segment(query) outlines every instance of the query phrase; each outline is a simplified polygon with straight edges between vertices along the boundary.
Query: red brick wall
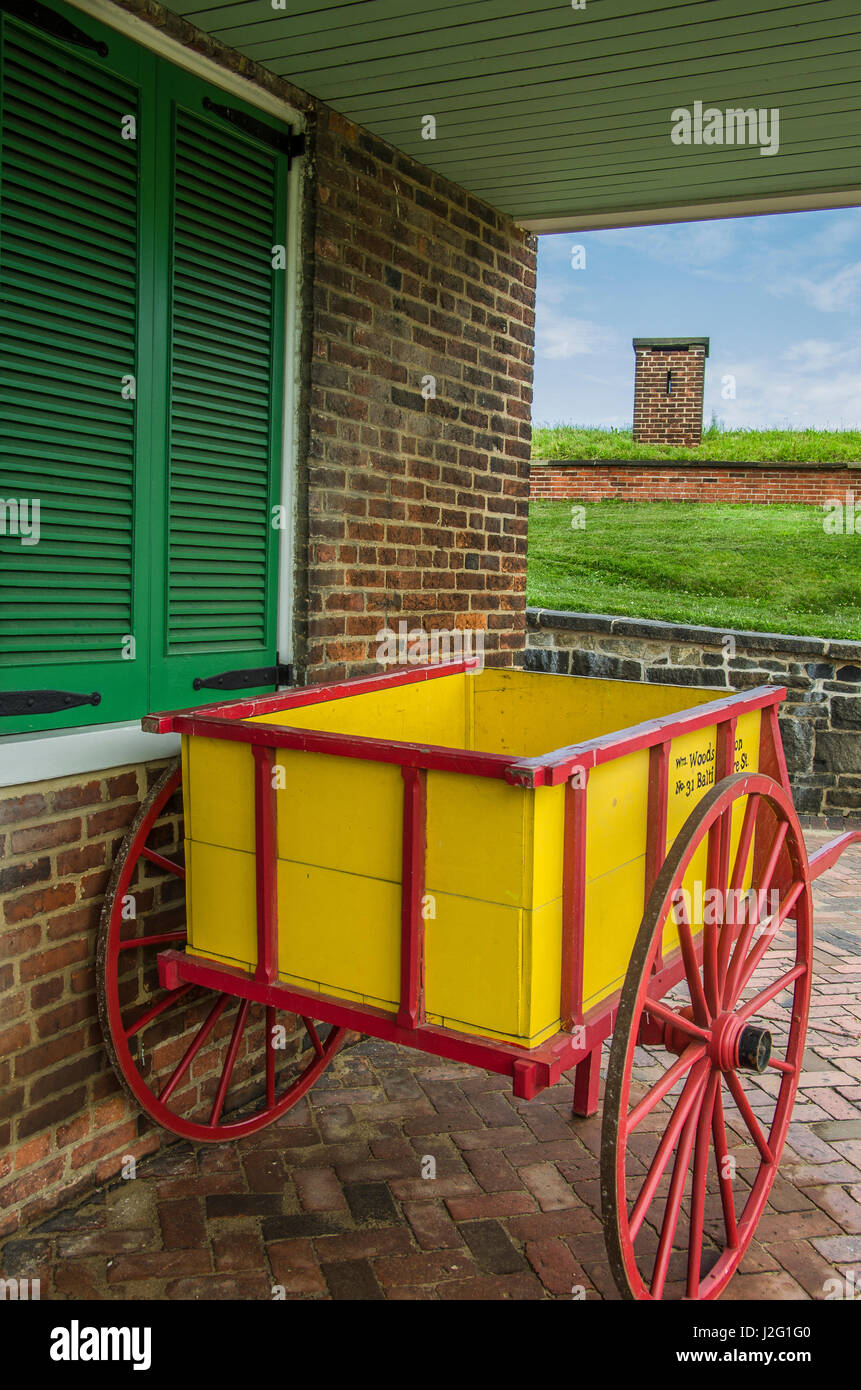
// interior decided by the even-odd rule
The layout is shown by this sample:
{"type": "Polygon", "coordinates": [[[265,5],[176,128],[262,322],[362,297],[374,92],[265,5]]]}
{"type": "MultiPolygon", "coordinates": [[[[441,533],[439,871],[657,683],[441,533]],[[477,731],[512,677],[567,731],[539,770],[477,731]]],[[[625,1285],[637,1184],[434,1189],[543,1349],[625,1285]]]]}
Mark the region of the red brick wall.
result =
{"type": "Polygon", "coordinates": [[[535,274],[535,242],[496,212],[330,112],[322,117],[316,140],[318,191],[313,302],[313,351],[309,465],[308,664],[313,680],[356,674],[375,666],[376,634],[387,625],[481,628],[489,662],[508,665],[523,648],[535,274]],[[422,380],[435,378],[436,398],[423,399],[422,380]]]}
{"type": "MultiPolygon", "coordinates": [[[[481,629],[490,664],[513,664],[525,644],[525,586],[536,243],[499,214],[210,40],[148,0],[127,0],[124,7],[308,112],[311,156],[306,163],[303,348],[304,386],[296,597],[296,666],[313,682],[376,669],[377,633],[386,626],[481,629]],[[422,379],[436,378],[436,398],[422,398],[422,379]]],[[[138,1156],[159,1146],[163,1137],[122,1094],[107,1061],[96,1011],[94,964],[101,898],[123,832],[160,763],[0,790],[0,1235],[119,1171],[125,1154],[138,1156]]]]}
{"type": "Polygon", "coordinates": [[[692,344],[686,348],[672,348],[656,346],[635,346],[635,383],[633,432],[634,440],[643,443],[668,443],[690,446],[701,442],[706,348],[701,344],[692,344]],[[667,393],[667,373],[672,376],[671,393],[667,393]]]}
{"type": "Polygon", "coordinates": [[[687,501],[725,503],[798,503],[820,505],[828,499],[841,498],[855,487],[860,496],[857,472],[846,468],[816,469],[773,466],[768,468],[721,465],[692,468],[670,463],[664,465],[635,463],[629,465],[577,462],[532,466],[530,498],[592,502],[615,498],[633,501],[687,501]]]}
{"type": "Polygon", "coordinates": [[[4,1234],[92,1185],[93,1180],[117,1172],[125,1153],[138,1157],[159,1147],[159,1135],[140,1122],[140,1113],[128,1103],[107,1060],[96,1011],[94,960],[100,910],[112,860],[142,796],[165,765],[160,763],[41,783],[0,793],[0,1169],[0,1234],[4,1234]]]}

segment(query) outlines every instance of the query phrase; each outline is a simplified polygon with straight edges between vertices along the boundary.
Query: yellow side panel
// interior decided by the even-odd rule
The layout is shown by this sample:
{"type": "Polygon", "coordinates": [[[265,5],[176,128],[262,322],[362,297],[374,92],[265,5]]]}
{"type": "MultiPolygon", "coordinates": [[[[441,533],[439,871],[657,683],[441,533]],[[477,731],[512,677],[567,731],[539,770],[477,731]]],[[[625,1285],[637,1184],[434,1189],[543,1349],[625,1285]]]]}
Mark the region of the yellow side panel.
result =
{"type": "Polygon", "coordinates": [[[626,971],[643,912],[648,796],[649,750],[640,750],[594,768],[588,777],[587,812],[584,970],[584,1007],[589,1008],[616,988],[626,971]]]}
{"type": "Polygon", "coordinates": [[[599,765],[591,770],[588,777],[586,879],[598,878],[630,860],[645,856],[646,844],[648,796],[649,751],[644,749],[599,765]]]}
{"type": "Polygon", "coordinates": [[[477,901],[439,892],[434,895],[436,917],[427,921],[425,934],[426,1006],[428,1014],[441,1019],[454,1028],[469,1025],[516,1038],[520,1031],[521,912],[518,908],[477,901]]]}
{"type": "Polygon", "coordinates": [[[645,720],[690,709],[715,698],[715,692],[683,687],[530,672],[487,669],[475,676],[475,749],[520,757],[535,756],[639,724],[645,720]]]}
{"type": "Polygon", "coordinates": [[[531,883],[531,895],[527,899],[528,905],[537,908],[559,898],[562,882],[564,854],[564,820],[565,786],[537,788],[532,792],[533,830],[530,842],[532,849],[532,870],[527,882],[527,893],[531,883]]]}
{"type": "Polygon", "coordinates": [[[734,771],[759,771],[760,744],[763,714],[760,709],[739,717],[737,722],[734,758],[734,771]]]}
{"type": "Polygon", "coordinates": [[[560,1022],[562,928],[562,898],[560,896],[536,910],[524,913],[524,946],[523,1001],[522,1012],[525,1035],[532,1041],[558,1030],[560,1022]]]}
{"type": "Polygon", "coordinates": [[[530,792],[495,779],[431,771],[427,779],[427,839],[426,882],[429,893],[446,893],[519,907],[527,904],[529,889],[526,881],[528,828],[530,815],[530,792]]]}
{"type": "Polygon", "coordinates": [[[299,728],[399,741],[431,743],[449,747],[465,747],[467,735],[467,683],[474,677],[458,674],[413,683],[255,717],[247,722],[294,726],[299,728]]]}
{"type": "Polygon", "coordinates": [[[186,834],[195,841],[224,846],[252,853],[254,849],[254,761],[250,744],[195,736],[182,739],[187,749],[184,766],[184,804],[186,808],[186,834]]]}
{"type": "Polygon", "coordinates": [[[642,919],[645,878],[645,859],[644,855],[596,879],[586,880],[585,899],[584,1006],[587,1010],[619,987],[627,971],[634,942],[642,919]]]}
{"type": "MultiPolygon", "coordinates": [[[[680,828],[698,802],[714,784],[716,726],[674,740],[671,746],[670,789],[668,812],[668,850],[680,828]]],[[[686,902],[694,936],[702,930],[707,887],[708,847],[707,837],[695,854],[681,884],[687,895],[686,902]]],[[[762,712],[754,711],[739,718],[737,723],[734,756],[734,771],[758,771],[762,712]]],[[[740,799],[733,808],[731,825],[729,867],[732,873],[741,832],[746,802],[740,799]]],[[[678,948],[678,934],[671,915],[663,932],[663,950],[670,951],[678,948]]],[[[752,845],[741,886],[743,890],[750,886],[753,864],[752,845]]]]}
{"type": "Polygon", "coordinates": [[[279,976],[295,982],[304,982],[325,992],[358,996],[382,1005],[396,1006],[400,992],[400,885],[302,864],[278,862],[279,935],[279,976]]]}
{"type": "Polygon", "coordinates": [[[284,767],[284,787],[276,792],[278,858],[400,883],[402,850],[403,780],[399,766],[362,760],[280,750],[279,763],[284,767]]]}
{"type": "MultiPolygon", "coordinates": [[[[716,726],[709,727],[672,739],[670,746],[667,837],[668,846],[672,843],[690,813],[715,782],[716,726]]],[[[739,718],[737,723],[734,760],[734,771],[758,771],[761,713],[757,710],[739,718]]]]}
{"type": "Polygon", "coordinates": [[[186,840],[188,936],[190,953],[205,955],[247,968],[256,964],[257,950],[255,858],[253,854],[186,840]]]}

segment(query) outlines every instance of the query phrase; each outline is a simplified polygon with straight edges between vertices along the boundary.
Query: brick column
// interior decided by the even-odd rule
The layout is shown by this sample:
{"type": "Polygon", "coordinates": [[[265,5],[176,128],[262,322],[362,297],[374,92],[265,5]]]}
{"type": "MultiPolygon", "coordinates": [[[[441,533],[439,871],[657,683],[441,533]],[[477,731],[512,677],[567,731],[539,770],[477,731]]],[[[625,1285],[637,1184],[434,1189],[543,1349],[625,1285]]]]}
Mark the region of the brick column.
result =
{"type": "Polygon", "coordinates": [[[633,437],[636,443],[671,444],[695,447],[701,443],[705,363],[709,350],[709,338],[636,338],[632,341],[635,352],[635,385],[633,437]]]}

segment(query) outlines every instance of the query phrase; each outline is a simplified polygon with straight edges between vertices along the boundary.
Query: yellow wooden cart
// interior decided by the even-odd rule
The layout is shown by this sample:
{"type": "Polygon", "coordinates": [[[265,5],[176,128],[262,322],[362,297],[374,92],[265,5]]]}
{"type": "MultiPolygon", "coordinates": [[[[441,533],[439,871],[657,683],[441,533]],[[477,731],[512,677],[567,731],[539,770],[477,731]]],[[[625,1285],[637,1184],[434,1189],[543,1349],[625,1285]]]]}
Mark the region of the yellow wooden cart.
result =
{"type": "Polygon", "coordinates": [[[557,676],[455,663],[147,717],[144,729],[182,734],[182,759],[156,785],[127,836],[106,902],[99,948],[100,1006],[107,1046],[123,1085],[160,1125],[194,1140],[219,1141],[248,1134],[277,1119],[309,1089],[350,1029],[512,1076],[514,1095],[529,1099],[574,1068],[574,1115],[597,1110],[602,1042],[613,1032],[604,1107],[602,1199],[610,1260],[622,1293],[637,1297],[716,1297],[734,1272],[752,1236],[777,1168],[801,1066],[812,966],[810,883],[856,835],[844,835],[809,860],[793,806],[776,717],[783,689],[766,687],[717,699],[700,689],[557,676]],[[632,1079],[637,1047],[651,1067],[648,1086],[632,1079]],[[295,1041],[294,1014],[303,1019],[307,1042],[295,1041]]]}

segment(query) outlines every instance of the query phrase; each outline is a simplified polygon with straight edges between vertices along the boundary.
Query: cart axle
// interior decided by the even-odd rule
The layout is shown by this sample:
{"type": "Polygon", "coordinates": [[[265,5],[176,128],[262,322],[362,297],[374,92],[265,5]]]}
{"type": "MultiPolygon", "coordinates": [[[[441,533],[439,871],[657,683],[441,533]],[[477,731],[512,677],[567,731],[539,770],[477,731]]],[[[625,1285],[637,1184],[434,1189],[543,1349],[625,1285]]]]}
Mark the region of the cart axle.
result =
{"type": "Polygon", "coordinates": [[[772,1055],[772,1036],[768,1029],[748,1025],[743,1028],[738,1040],[738,1064],[740,1068],[755,1071],[761,1074],[766,1072],[772,1055]]]}

